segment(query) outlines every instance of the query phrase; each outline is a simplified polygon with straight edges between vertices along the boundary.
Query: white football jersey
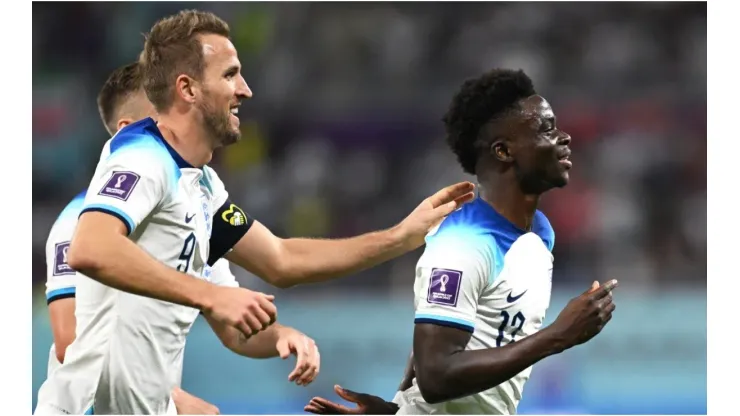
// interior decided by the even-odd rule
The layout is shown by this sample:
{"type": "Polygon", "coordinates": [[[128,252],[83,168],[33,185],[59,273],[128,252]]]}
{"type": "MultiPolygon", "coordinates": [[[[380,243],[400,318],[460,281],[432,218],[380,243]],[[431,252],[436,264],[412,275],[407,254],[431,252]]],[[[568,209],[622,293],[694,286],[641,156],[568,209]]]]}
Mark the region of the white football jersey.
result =
{"type": "MultiPolygon", "coordinates": [[[[37,413],[56,413],[81,414],[93,405],[97,414],[164,414],[167,410],[172,388],[180,383],[182,368],[182,355],[186,337],[199,313],[196,309],[131,294],[108,287],[81,274],[76,274],[76,311],[77,323],[76,340],[67,348],[64,364],[51,374],[39,390],[37,413]]],[[[161,262],[182,272],[221,285],[238,286],[224,259],[214,265],[215,273],[207,264],[213,215],[227,200],[228,196],[221,181],[210,167],[199,169],[190,165],[165,141],[153,120],[148,118],[125,127],[106,143],[80,212],[99,211],[118,217],[125,224],[130,239],[146,252],[161,262]]]]}
{"type": "MultiPolygon", "coordinates": [[[[72,236],[77,223],[78,216],[83,205],[86,192],[81,192],[72,199],[59,215],[52,227],[47,239],[45,252],[47,269],[46,290],[47,305],[57,300],[75,296],[76,287],[75,280],[76,272],[67,265],[67,253],[72,236]]],[[[47,372],[47,376],[57,368],[60,364],[56,357],[56,351],[53,343],[50,348],[47,372]]]]}
{"type": "MultiPolygon", "coordinates": [[[[553,259],[554,232],[545,215],[537,210],[531,232],[523,231],[504,218],[482,199],[478,198],[453,213],[428,235],[425,251],[417,263],[415,286],[415,323],[429,323],[457,328],[472,333],[466,351],[500,347],[535,333],[540,329],[550,302],[553,259]]],[[[531,366],[506,382],[484,392],[438,404],[425,403],[415,379],[411,388],[399,394],[397,401],[400,407],[398,414],[514,414],[521,399],[524,385],[531,373],[531,366]]]]}

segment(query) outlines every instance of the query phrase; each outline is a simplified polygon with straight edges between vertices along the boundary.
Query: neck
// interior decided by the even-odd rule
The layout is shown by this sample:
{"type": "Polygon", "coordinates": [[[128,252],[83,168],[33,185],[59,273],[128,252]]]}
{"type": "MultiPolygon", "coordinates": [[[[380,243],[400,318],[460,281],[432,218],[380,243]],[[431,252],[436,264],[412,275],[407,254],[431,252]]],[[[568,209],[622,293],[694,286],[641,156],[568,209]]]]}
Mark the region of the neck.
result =
{"type": "Polygon", "coordinates": [[[202,124],[196,122],[193,117],[188,117],[182,114],[160,114],[158,117],[157,125],[164,138],[173,149],[187,162],[193,166],[199,168],[210,162],[213,154],[213,148],[207,134],[204,130],[202,124]]]}
{"type": "Polygon", "coordinates": [[[538,205],[540,195],[533,195],[523,193],[514,176],[512,171],[510,174],[503,174],[495,173],[487,175],[478,175],[480,197],[489,204],[500,214],[516,226],[526,231],[530,231],[533,221],[534,215],[538,205]]]}

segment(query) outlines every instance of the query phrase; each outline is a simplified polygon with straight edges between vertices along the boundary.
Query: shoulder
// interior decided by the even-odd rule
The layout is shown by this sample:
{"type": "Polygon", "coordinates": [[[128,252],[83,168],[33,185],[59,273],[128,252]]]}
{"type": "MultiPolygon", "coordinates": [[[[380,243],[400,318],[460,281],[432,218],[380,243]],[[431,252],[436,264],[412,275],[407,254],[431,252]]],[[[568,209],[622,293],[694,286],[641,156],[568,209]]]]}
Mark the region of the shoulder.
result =
{"type": "Polygon", "coordinates": [[[419,261],[418,266],[427,267],[437,270],[451,269],[463,271],[468,275],[472,274],[478,277],[483,282],[487,281],[494,268],[495,260],[495,254],[492,249],[492,237],[481,230],[471,226],[463,220],[455,212],[447,217],[440,225],[427,236],[425,249],[419,261]]]}
{"type": "Polygon", "coordinates": [[[160,135],[156,129],[156,124],[150,119],[143,119],[127,126],[117,132],[108,142],[109,153],[109,157],[126,153],[133,152],[139,155],[146,155],[169,156],[167,149],[160,135]]]}
{"type": "Polygon", "coordinates": [[[427,249],[432,254],[443,256],[453,255],[470,259],[479,263],[485,267],[488,283],[493,282],[503,269],[504,257],[516,237],[511,230],[502,224],[501,220],[488,204],[478,198],[449,215],[440,225],[427,236],[427,249]]]}
{"type": "Polygon", "coordinates": [[[129,169],[137,176],[145,175],[150,177],[154,176],[176,184],[181,175],[180,171],[182,160],[162,137],[153,119],[147,118],[131,124],[122,129],[112,138],[107,143],[103,154],[104,164],[124,169],[129,169]]]}
{"type": "Polygon", "coordinates": [[[62,210],[53,224],[48,236],[47,245],[57,245],[61,240],[70,241],[77,223],[79,215],[82,209],[87,191],[85,190],[76,195],[62,210]]]}

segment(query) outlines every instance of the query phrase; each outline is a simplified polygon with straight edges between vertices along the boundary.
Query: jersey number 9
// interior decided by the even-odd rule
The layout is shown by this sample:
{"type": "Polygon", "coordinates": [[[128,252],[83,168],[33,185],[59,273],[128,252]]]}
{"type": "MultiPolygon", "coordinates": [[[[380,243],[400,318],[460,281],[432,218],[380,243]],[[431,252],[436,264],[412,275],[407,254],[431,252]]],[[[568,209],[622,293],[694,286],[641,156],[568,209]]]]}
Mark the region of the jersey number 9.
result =
{"type": "Polygon", "coordinates": [[[181,253],[179,257],[180,264],[177,265],[177,270],[186,274],[189,269],[190,263],[194,250],[196,239],[195,235],[191,232],[186,239],[185,239],[181,253]]]}

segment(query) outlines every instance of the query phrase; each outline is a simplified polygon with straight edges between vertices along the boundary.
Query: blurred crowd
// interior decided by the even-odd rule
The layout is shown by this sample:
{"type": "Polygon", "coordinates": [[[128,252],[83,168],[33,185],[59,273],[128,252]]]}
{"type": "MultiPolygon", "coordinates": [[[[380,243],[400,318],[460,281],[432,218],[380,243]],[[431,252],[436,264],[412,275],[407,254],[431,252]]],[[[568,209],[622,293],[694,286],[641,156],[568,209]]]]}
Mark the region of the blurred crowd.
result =
{"type": "MultiPolygon", "coordinates": [[[[544,195],[541,207],[556,228],[555,283],[586,285],[596,279],[619,278],[623,285],[647,291],[660,285],[706,285],[706,3],[315,3],[33,3],[33,113],[34,283],[42,283],[45,275],[44,246],[48,230],[63,206],[88,183],[107,135],[98,116],[94,97],[112,69],[136,59],[143,44],[143,35],[157,19],[186,7],[213,11],[228,22],[254,98],[241,107],[242,142],[216,153],[213,164],[233,196],[249,213],[281,236],[344,237],[394,225],[431,193],[466,176],[445,144],[442,116],[461,82],[494,67],[522,68],[534,79],[536,88],[552,103],[560,126],[572,135],[574,169],[569,187],[544,195]]],[[[314,288],[291,289],[292,293],[361,290],[381,295],[410,290],[418,251],[354,277],[314,288]]],[[[243,285],[262,288],[255,277],[233,268],[243,285]]]]}

